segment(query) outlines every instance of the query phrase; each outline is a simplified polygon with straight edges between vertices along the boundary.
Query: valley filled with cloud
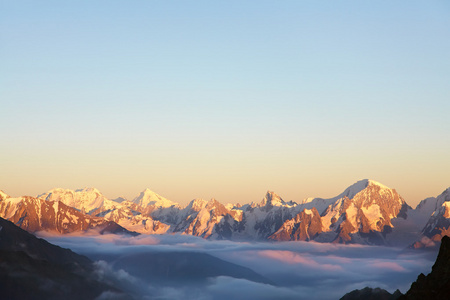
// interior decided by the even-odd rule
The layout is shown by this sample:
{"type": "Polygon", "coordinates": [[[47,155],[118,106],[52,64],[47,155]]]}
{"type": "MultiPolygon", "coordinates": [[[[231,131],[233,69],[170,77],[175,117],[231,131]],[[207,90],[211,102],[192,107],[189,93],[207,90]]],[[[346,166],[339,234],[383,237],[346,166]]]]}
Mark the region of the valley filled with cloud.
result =
{"type": "MultiPolygon", "coordinates": [[[[429,273],[436,257],[436,251],[413,251],[399,248],[375,246],[331,244],[311,242],[251,242],[213,241],[186,235],[159,235],[130,237],[125,235],[76,235],[54,236],[41,232],[40,236],[62,247],[69,248],[94,260],[97,269],[96,273],[99,278],[118,287],[133,297],[140,299],[293,299],[338,299],[351,290],[363,288],[367,286],[380,287],[392,292],[399,288],[404,293],[420,273],[429,273]]],[[[106,299],[115,299],[113,294],[101,295],[106,299]]]]}

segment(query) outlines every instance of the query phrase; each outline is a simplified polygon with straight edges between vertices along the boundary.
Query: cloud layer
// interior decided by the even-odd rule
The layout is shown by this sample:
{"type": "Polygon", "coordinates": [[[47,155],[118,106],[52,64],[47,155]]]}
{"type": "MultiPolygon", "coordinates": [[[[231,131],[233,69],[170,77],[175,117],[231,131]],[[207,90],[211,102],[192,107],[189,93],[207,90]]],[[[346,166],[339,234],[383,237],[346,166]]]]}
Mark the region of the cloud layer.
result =
{"type": "Polygon", "coordinates": [[[304,298],[325,299],[338,299],[344,294],[354,289],[367,286],[384,288],[392,292],[398,288],[404,293],[420,273],[429,273],[437,253],[410,251],[395,248],[353,245],[341,245],[306,242],[253,243],[226,241],[211,241],[191,236],[181,235],[142,236],[132,237],[114,235],[62,236],[40,235],[51,242],[85,255],[97,261],[98,274],[101,279],[118,283],[125,290],[137,299],[155,298],[162,299],[227,299],[231,298],[276,299],[300,299],[304,298]],[[130,274],[130,270],[140,266],[122,265],[118,269],[116,263],[125,257],[139,265],[139,260],[130,259],[158,253],[167,253],[168,257],[176,252],[196,252],[205,253],[226,261],[252,269],[269,280],[272,284],[254,282],[246,279],[221,276],[210,278],[200,284],[185,284],[174,286],[170,283],[157,284],[144,276],[137,277],[130,274]]]}

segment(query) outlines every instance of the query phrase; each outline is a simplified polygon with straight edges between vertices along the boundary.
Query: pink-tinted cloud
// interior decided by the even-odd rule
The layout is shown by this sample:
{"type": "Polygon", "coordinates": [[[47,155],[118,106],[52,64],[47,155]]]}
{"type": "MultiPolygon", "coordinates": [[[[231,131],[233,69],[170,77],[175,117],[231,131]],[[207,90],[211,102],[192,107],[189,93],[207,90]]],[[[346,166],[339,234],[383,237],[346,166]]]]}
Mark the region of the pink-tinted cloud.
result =
{"type": "Polygon", "coordinates": [[[304,242],[266,243],[244,243],[229,241],[212,241],[190,236],[176,235],[159,235],[134,237],[111,235],[95,236],[50,236],[50,240],[66,248],[70,248],[91,257],[95,260],[103,259],[110,263],[112,269],[105,271],[106,280],[109,273],[117,280],[119,286],[136,294],[147,296],[151,299],[157,298],[180,299],[185,295],[193,295],[191,299],[265,299],[279,299],[281,294],[283,299],[316,299],[320,300],[339,299],[344,294],[356,288],[371,287],[382,287],[392,292],[398,288],[404,293],[420,273],[428,273],[435,258],[424,252],[405,252],[395,248],[311,243],[304,242]],[[207,253],[220,259],[249,268],[273,282],[273,286],[236,278],[212,278],[203,288],[187,287],[183,291],[178,287],[174,288],[154,286],[143,277],[131,273],[134,268],[141,268],[142,259],[136,259],[135,262],[118,267],[116,260],[122,257],[137,257],[142,253],[170,253],[182,251],[207,253]],[[136,281],[124,280],[127,274],[133,274],[136,281]]]}
{"type": "Polygon", "coordinates": [[[374,268],[387,270],[399,272],[405,272],[409,271],[399,264],[395,262],[385,261],[378,261],[369,265],[374,268]]]}
{"type": "Polygon", "coordinates": [[[314,268],[317,268],[325,270],[340,270],[343,268],[339,265],[325,264],[321,264],[314,260],[309,256],[304,256],[298,253],[293,252],[284,250],[262,250],[258,251],[258,255],[264,257],[271,259],[280,261],[284,263],[291,264],[300,264],[314,268]]]}
{"type": "Polygon", "coordinates": [[[159,239],[156,238],[156,237],[148,235],[141,235],[143,236],[138,236],[131,238],[129,238],[128,243],[131,245],[155,245],[160,243],[159,239]]]}

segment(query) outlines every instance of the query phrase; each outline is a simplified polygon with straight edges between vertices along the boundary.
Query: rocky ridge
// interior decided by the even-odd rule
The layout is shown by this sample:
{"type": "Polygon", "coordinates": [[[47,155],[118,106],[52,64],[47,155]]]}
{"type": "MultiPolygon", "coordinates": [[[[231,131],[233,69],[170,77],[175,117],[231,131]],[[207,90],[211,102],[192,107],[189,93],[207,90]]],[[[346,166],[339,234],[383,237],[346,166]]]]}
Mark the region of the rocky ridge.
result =
{"type": "Polygon", "coordinates": [[[442,239],[438,255],[435,264],[433,265],[431,273],[427,275],[420,274],[415,282],[413,282],[410,289],[406,292],[404,296],[400,297],[399,300],[408,300],[431,299],[439,300],[450,299],[450,237],[444,236],[442,239]]]}
{"type": "Polygon", "coordinates": [[[0,217],[8,220],[25,230],[32,233],[40,231],[49,231],[61,234],[91,230],[96,230],[100,233],[112,232],[129,233],[126,229],[118,225],[113,222],[101,217],[94,217],[83,213],[72,207],[68,206],[61,201],[48,201],[38,198],[27,196],[16,198],[12,198],[3,193],[0,199],[0,217]]]}
{"type": "Polygon", "coordinates": [[[339,195],[330,199],[316,198],[309,198],[299,203],[284,200],[274,192],[268,191],[260,203],[253,203],[242,205],[224,205],[214,199],[207,201],[200,199],[195,199],[183,207],[147,189],[131,201],[120,199],[120,203],[108,199],[97,190],[92,188],[73,191],[61,189],[54,189],[36,198],[30,197],[12,198],[0,192],[0,216],[11,220],[29,231],[46,230],[53,226],[61,233],[86,230],[106,221],[113,222],[131,231],[147,234],[179,233],[214,239],[292,241],[308,241],[386,245],[398,245],[399,241],[405,244],[412,244],[423,236],[433,238],[436,234],[440,234],[439,238],[446,233],[450,225],[450,213],[447,209],[450,198],[448,190],[436,198],[427,198],[415,209],[410,208],[397,191],[375,181],[366,179],[359,181],[347,188],[339,195]],[[49,221],[36,216],[48,215],[49,221]],[[46,223],[58,224],[50,226],[46,223]]]}

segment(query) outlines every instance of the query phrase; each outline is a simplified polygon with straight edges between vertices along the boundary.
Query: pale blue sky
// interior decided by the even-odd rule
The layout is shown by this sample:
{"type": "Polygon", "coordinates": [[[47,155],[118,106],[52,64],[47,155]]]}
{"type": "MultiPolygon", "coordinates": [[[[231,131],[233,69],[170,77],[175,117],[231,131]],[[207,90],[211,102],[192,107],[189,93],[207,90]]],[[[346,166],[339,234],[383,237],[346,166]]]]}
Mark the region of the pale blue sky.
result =
{"type": "Polygon", "coordinates": [[[147,187],[181,204],[195,197],[214,197],[223,202],[259,201],[267,189],[274,190],[287,200],[299,200],[311,196],[332,197],[360,178],[371,178],[396,189],[412,204],[428,196],[435,196],[450,185],[450,3],[445,1],[143,1],[0,1],[0,98],[1,110],[0,189],[14,196],[25,194],[35,195],[54,187],[75,188],[94,185],[110,198],[122,195],[131,198],[147,187]]]}

